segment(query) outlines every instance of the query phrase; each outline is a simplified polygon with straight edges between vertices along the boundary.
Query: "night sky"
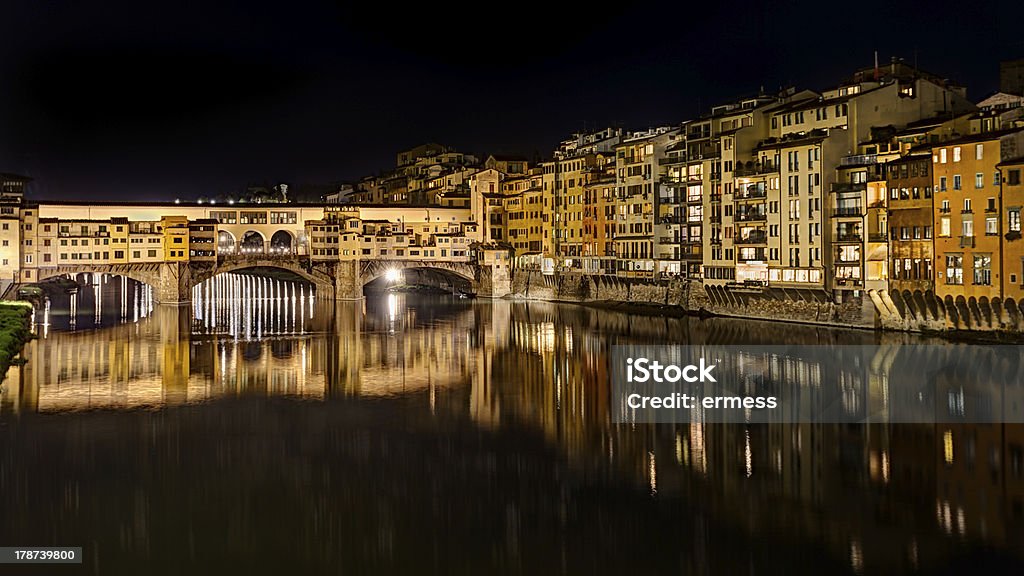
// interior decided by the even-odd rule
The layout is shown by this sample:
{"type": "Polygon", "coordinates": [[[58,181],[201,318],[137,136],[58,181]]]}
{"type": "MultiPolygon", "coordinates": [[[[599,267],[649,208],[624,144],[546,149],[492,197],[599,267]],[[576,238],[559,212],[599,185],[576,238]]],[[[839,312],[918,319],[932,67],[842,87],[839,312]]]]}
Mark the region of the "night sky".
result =
{"type": "Polygon", "coordinates": [[[203,2],[79,2],[8,0],[0,12],[0,170],[33,176],[32,198],[169,200],[233,193],[252,183],[319,184],[353,179],[391,167],[397,150],[433,140],[483,155],[492,152],[547,155],[557,142],[572,131],[611,123],[631,129],[682,121],[719,102],[790,84],[820,90],[872,61],[875,49],[883,63],[895,54],[926,69],[964,84],[975,101],[998,88],[998,60],[1024,57],[1024,2],[930,2],[919,7],[904,2],[710,2],[698,8],[684,3],[619,2],[610,7],[560,9],[556,3],[427,3],[412,9],[390,2],[203,2]]]}

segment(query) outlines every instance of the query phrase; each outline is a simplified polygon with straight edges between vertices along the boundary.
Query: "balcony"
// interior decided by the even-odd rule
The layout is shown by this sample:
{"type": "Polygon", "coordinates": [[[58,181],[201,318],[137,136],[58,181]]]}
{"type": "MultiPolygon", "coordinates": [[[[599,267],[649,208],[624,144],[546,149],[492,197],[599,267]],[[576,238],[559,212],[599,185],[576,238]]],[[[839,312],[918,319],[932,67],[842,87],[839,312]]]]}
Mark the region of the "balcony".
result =
{"type": "Polygon", "coordinates": [[[700,243],[685,245],[681,248],[680,253],[684,260],[702,261],[702,247],[700,243]]]}
{"type": "Polygon", "coordinates": [[[658,165],[671,165],[684,163],[687,161],[687,157],[683,154],[678,154],[680,155],[669,156],[658,159],[658,165]]]}
{"type": "Polygon", "coordinates": [[[960,236],[960,248],[975,248],[975,236],[960,236]]]}
{"type": "Polygon", "coordinates": [[[766,198],[767,192],[763,184],[752,184],[737,189],[733,196],[735,200],[739,201],[744,200],[762,200],[766,198]]]}
{"type": "Polygon", "coordinates": [[[834,241],[838,243],[855,243],[859,244],[863,242],[863,237],[858,233],[840,232],[835,236],[834,241]]]}
{"type": "Polygon", "coordinates": [[[714,193],[710,194],[710,201],[713,202],[721,202],[722,200],[722,194],[720,193],[714,193]]]}
{"type": "Polygon", "coordinates": [[[690,155],[690,160],[708,159],[717,158],[720,156],[720,148],[717,142],[706,144],[696,147],[691,147],[690,150],[694,153],[690,155]]]}
{"type": "Polygon", "coordinates": [[[838,276],[835,280],[835,284],[837,287],[852,288],[858,288],[863,286],[863,282],[859,279],[851,278],[840,278],[838,276]]]}
{"type": "Polygon", "coordinates": [[[838,207],[833,210],[833,217],[863,217],[864,212],[862,207],[857,206],[855,207],[838,207]]]}
{"type": "Polygon", "coordinates": [[[709,221],[712,223],[721,223],[722,219],[722,217],[718,215],[714,215],[710,216],[709,221]]]}
{"type": "Polygon", "coordinates": [[[855,166],[864,166],[877,164],[877,154],[863,154],[859,155],[852,155],[844,157],[840,159],[840,167],[855,166]]]}
{"type": "Polygon", "coordinates": [[[767,244],[768,238],[767,234],[763,233],[751,233],[745,238],[737,238],[734,242],[738,245],[758,245],[767,244]]]}
{"type": "Polygon", "coordinates": [[[734,169],[734,176],[739,177],[755,176],[764,174],[777,173],[779,170],[778,166],[771,162],[761,163],[748,162],[744,165],[738,164],[734,169]]]}
{"type": "Polygon", "coordinates": [[[868,241],[871,243],[885,243],[889,240],[886,235],[881,233],[873,233],[868,235],[868,241]]]}
{"type": "Polygon", "coordinates": [[[946,206],[944,206],[939,208],[939,212],[945,214],[949,214],[951,211],[950,207],[946,206]]]}
{"type": "Polygon", "coordinates": [[[831,192],[835,193],[854,192],[858,192],[866,190],[866,183],[840,182],[842,183],[832,183],[831,192]]]}
{"type": "Polygon", "coordinates": [[[658,221],[659,224],[681,224],[685,222],[685,218],[681,216],[676,216],[665,216],[661,217],[658,221]]]}
{"type": "Polygon", "coordinates": [[[736,258],[737,262],[765,262],[767,259],[766,252],[762,249],[757,249],[745,254],[741,252],[737,254],[736,258]]]}
{"type": "Polygon", "coordinates": [[[735,215],[734,220],[738,222],[753,222],[766,221],[766,214],[758,212],[737,212],[735,215]]]}

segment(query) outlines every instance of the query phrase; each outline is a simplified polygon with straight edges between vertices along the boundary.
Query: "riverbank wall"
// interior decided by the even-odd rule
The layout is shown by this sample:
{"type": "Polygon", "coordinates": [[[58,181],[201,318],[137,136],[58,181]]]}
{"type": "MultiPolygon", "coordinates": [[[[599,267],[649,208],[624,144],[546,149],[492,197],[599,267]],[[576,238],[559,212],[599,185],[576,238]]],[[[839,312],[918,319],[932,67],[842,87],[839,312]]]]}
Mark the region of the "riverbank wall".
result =
{"type": "Polygon", "coordinates": [[[822,289],[707,285],[701,281],[676,278],[662,280],[634,279],[569,272],[545,274],[538,270],[518,270],[513,277],[512,298],[598,304],[620,304],[659,308],[669,313],[679,313],[898,331],[1002,335],[1015,339],[1024,335],[1024,304],[1011,300],[940,299],[930,292],[906,293],[870,290],[848,295],[837,303],[830,293],[822,289]]]}

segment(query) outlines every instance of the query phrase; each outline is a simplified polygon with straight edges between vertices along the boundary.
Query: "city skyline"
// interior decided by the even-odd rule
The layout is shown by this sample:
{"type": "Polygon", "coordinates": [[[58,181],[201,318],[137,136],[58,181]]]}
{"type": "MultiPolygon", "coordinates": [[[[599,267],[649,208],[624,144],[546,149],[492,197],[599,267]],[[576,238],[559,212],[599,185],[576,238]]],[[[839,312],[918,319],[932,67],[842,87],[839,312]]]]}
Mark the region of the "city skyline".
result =
{"type": "Polygon", "coordinates": [[[262,7],[217,6],[194,12],[164,9],[147,16],[130,7],[55,9],[18,4],[13,12],[32,25],[13,28],[1,65],[13,86],[0,103],[0,119],[9,129],[0,153],[5,170],[34,177],[33,196],[66,200],[86,194],[155,200],[217,195],[240,190],[248,183],[287,181],[298,185],[354,180],[387,167],[395,150],[434,140],[480,156],[498,152],[545,156],[567,133],[609,125],[632,129],[683,122],[721,102],[787,85],[821,90],[855,69],[870,66],[876,50],[883,65],[894,55],[966,86],[975,102],[998,87],[998,61],[1024,56],[1024,45],[1012,36],[1013,5],[1000,10],[1000,18],[962,6],[964,21],[984,19],[956,37],[964,49],[948,50],[948,31],[959,24],[944,17],[953,4],[935,6],[926,13],[911,7],[862,7],[873,25],[847,42],[820,45],[814,22],[830,17],[839,25],[844,17],[833,8],[750,4],[692,8],[651,6],[652,12],[618,20],[591,10],[559,18],[527,7],[500,18],[479,11],[480,29],[460,24],[428,6],[391,14],[375,8],[345,9],[323,1],[284,15],[262,7]],[[908,20],[928,34],[905,34],[908,20]],[[808,34],[781,33],[805,25],[808,34]]]}

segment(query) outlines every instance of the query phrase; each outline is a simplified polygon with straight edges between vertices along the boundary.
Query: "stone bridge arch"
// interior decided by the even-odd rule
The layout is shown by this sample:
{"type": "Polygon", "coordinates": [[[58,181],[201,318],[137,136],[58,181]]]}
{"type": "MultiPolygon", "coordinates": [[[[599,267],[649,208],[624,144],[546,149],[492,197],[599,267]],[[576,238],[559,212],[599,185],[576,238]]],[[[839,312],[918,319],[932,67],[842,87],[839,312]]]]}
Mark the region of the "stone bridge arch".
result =
{"type": "Polygon", "coordinates": [[[158,303],[180,303],[181,287],[188,277],[189,273],[187,265],[164,263],[146,263],[148,264],[97,265],[79,264],[40,268],[37,274],[37,281],[41,281],[62,276],[73,276],[77,274],[107,274],[125,277],[143,283],[153,288],[154,297],[158,303]]]}
{"type": "Polygon", "coordinates": [[[272,268],[287,271],[313,284],[316,288],[317,298],[330,298],[334,296],[335,284],[333,276],[327,271],[321,270],[314,266],[303,266],[300,262],[293,259],[254,258],[246,259],[232,259],[215,266],[194,267],[190,280],[189,290],[205,281],[222,274],[242,271],[255,268],[272,268]]]}
{"type": "Polygon", "coordinates": [[[369,260],[361,262],[360,277],[360,286],[365,286],[392,270],[403,270],[412,269],[441,271],[467,281],[475,291],[479,280],[479,266],[466,262],[422,261],[410,260],[369,260]]]}
{"type": "Polygon", "coordinates": [[[38,269],[37,281],[41,282],[47,280],[64,276],[73,277],[79,274],[105,274],[125,277],[156,288],[160,285],[160,270],[161,264],[153,264],[151,265],[137,265],[127,266],[107,265],[85,266],[61,266],[38,269]]]}

